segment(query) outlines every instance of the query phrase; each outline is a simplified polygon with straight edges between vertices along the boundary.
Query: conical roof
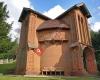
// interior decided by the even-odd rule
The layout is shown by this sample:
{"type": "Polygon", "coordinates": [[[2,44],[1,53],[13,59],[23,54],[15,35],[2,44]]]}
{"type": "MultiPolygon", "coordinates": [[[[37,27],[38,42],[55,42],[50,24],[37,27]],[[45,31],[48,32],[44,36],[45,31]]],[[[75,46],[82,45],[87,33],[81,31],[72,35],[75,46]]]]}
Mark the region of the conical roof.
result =
{"type": "Polygon", "coordinates": [[[68,26],[64,23],[58,20],[50,20],[46,21],[40,25],[37,29],[37,31],[49,29],[54,29],[58,28],[65,29],[69,29],[69,26],[68,26]]]}

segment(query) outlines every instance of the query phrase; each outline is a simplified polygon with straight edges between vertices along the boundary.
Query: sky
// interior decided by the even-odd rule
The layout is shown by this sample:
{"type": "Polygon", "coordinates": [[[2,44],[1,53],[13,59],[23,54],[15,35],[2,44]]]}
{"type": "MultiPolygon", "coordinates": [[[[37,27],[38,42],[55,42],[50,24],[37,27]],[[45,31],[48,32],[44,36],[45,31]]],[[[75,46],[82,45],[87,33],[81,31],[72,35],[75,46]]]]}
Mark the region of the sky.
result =
{"type": "Polygon", "coordinates": [[[19,37],[19,36],[21,25],[20,21],[19,23],[18,20],[19,18],[22,10],[24,6],[25,7],[30,8],[41,13],[42,14],[43,14],[53,19],[68,9],[74,5],[79,3],[84,2],[89,10],[92,16],[92,17],[88,19],[89,24],[91,24],[90,27],[92,30],[97,31],[100,29],[100,0],[0,0],[1,1],[3,1],[6,5],[7,3],[7,9],[9,10],[9,14],[10,18],[7,19],[8,24],[9,23],[12,23],[13,20],[12,30],[11,30],[10,34],[13,40],[18,37],[19,37]]]}

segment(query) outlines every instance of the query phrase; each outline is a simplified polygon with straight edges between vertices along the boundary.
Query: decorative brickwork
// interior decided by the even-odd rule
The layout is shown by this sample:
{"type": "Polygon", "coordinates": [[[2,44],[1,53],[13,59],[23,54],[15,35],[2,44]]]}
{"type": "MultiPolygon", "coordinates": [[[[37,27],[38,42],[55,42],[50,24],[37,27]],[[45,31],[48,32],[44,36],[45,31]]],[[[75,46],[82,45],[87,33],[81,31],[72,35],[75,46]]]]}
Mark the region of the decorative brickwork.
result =
{"type": "Polygon", "coordinates": [[[55,19],[53,20],[39,13],[28,8],[24,8],[22,13],[19,19],[20,23],[21,21],[22,23],[20,38],[19,49],[17,55],[17,60],[16,73],[18,74],[45,75],[62,75],[66,76],[71,75],[82,75],[95,74],[97,73],[97,69],[95,59],[94,51],[92,47],[90,34],[89,32],[87,18],[91,17],[91,16],[88,10],[85,5],[85,4],[81,3],[83,4],[78,4],[72,7],[67,11],[66,11],[55,19]]]}

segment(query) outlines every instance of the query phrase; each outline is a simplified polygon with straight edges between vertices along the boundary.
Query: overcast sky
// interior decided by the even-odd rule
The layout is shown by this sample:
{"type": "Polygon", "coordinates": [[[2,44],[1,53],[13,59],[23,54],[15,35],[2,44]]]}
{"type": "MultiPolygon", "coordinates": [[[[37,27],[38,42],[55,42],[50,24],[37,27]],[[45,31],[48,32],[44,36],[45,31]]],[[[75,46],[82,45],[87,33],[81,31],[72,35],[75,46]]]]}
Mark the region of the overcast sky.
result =
{"type": "Polygon", "coordinates": [[[98,31],[100,28],[100,0],[0,0],[0,1],[4,1],[5,3],[6,5],[7,3],[7,9],[8,7],[10,18],[7,20],[10,24],[13,20],[14,22],[14,24],[13,24],[11,32],[13,39],[19,36],[19,30],[21,26],[19,22],[18,21],[20,15],[23,8],[24,7],[32,8],[33,9],[51,18],[55,18],[56,17],[72,6],[78,3],[84,2],[88,8],[92,16],[89,20],[90,25],[91,23],[91,27],[94,31],[98,31]]]}

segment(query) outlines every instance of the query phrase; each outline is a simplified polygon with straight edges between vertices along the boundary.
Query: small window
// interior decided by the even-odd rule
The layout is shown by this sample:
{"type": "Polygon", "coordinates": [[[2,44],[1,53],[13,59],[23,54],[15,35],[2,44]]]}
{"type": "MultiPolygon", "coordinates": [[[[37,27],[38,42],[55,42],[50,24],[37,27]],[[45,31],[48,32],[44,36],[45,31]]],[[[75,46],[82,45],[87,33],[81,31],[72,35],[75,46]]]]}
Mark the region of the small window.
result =
{"type": "Polygon", "coordinates": [[[50,75],[50,71],[47,71],[47,75],[50,75]]]}
{"type": "Polygon", "coordinates": [[[64,71],[61,71],[61,75],[64,76],[64,71]]]}
{"type": "Polygon", "coordinates": [[[43,71],[43,74],[41,75],[46,75],[51,76],[49,75],[56,76],[64,76],[64,71],[43,71]]]}
{"type": "Polygon", "coordinates": [[[60,72],[58,71],[56,71],[56,75],[60,75],[60,72]]]}
{"type": "Polygon", "coordinates": [[[46,71],[43,71],[43,75],[46,75],[46,71]]]}
{"type": "Polygon", "coordinates": [[[55,72],[56,71],[51,71],[51,75],[56,75],[55,72]]]}

